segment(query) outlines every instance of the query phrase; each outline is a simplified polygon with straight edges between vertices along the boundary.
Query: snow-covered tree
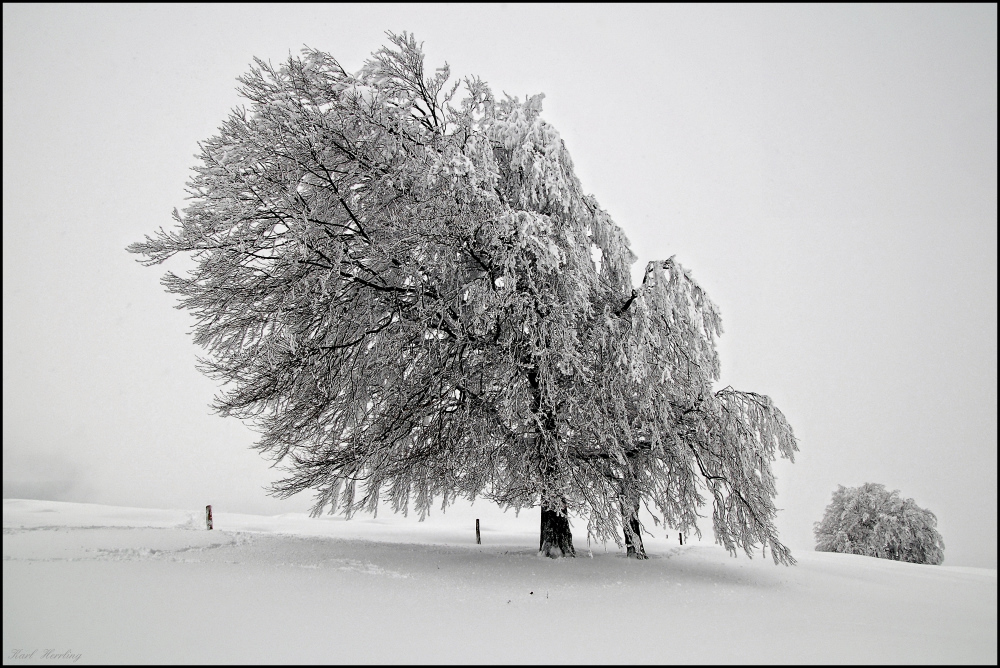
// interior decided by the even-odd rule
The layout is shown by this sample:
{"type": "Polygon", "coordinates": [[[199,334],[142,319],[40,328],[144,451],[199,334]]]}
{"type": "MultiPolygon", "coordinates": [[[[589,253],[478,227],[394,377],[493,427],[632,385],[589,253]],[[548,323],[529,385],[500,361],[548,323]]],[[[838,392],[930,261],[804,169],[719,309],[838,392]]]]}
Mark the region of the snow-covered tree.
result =
{"type": "Polygon", "coordinates": [[[890,492],[882,484],[866,483],[856,488],[837,487],[820,523],[814,523],[814,533],[817,540],[816,550],[855,554],[914,563],[940,565],[944,558],[944,542],[936,528],[937,520],[933,513],[916,505],[913,499],[901,499],[898,489],[890,492]]]}
{"type": "Polygon", "coordinates": [[[426,73],[422,51],[411,34],[388,34],[393,46],[380,49],[353,75],[323,51],[308,50],[276,67],[261,61],[239,81],[251,108],[235,110],[213,138],[205,141],[189,187],[192,203],[174,217],[176,226],[128,247],[155,265],[178,253],[190,253],[197,265],[186,278],[168,272],[163,283],[196,318],[195,341],[207,350],[202,369],[225,385],[215,410],[252,422],[262,435],[255,447],[282,462],[290,476],[273,486],[279,497],[312,488],[317,494],[313,512],[375,510],[382,499],[406,513],[412,502],[422,517],[435,502],[484,496],[510,508],[542,506],[540,551],[550,556],[573,555],[569,512],[585,514],[591,536],[623,538],[637,556],[642,554],[638,509],[651,502],[667,524],[694,531],[700,486],[713,494],[716,537],[731,550],[770,544],[775,561],[791,561],[775,534],[771,463],[775,450],[791,458],[796,440],[780,413],[765,396],[711,388],[719,373],[713,338],[722,330],[717,311],[687,272],[672,260],[650,264],[641,287],[632,289],[629,267],[635,259],[624,233],[581,187],[562,139],[540,116],[542,97],[497,99],[486,84],[473,77],[448,85],[448,66],[426,73]]]}
{"type": "Polygon", "coordinates": [[[644,558],[638,512],[642,504],[651,509],[655,521],[674,527],[700,536],[696,511],[703,501],[698,488],[705,487],[713,499],[713,527],[717,540],[733,553],[742,546],[748,555],[755,545],[770,546],[775,563],[795,563],[786,547],[779,542],[774,525],[776,488],[771,466],[776,454],[792,459],[798,448],[791,426],[767,396],[727,388],[712,391],[720,373],[714,338],[721,333],[721,321],[716,307],[684,268],[673,259],[648,264],[642,284],[614,314],[609,310],[594,349],[601,366],[585,403],[589,409],[585,440],[573,454],[579,459],[599,464],[589,477],[605,484],[586,484],[591,532],[603,537],[614,536],[614,527],[620,524],[629,556],[644,558]]]}

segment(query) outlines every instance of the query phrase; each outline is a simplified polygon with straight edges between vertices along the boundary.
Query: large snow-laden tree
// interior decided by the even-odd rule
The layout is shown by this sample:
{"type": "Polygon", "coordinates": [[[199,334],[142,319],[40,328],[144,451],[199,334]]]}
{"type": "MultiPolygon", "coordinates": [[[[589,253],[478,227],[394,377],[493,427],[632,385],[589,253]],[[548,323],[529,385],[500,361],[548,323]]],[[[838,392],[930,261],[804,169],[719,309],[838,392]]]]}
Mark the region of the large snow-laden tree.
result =
{"type": "Polygon", "coordinates": [[[499,100],[475,77],[448,86],[447,65],[428,75],[416,40],[404,32],[351,75],[327,54],[311,49],[277,67],[261,61],[239,81],[251,108],[235,110],[216,136],[204,142],[189,190],[192,201],[173,227],[128,248],[155,265],[178,253],[191,253],[197,265],[187,278],[168,273],[163,282],[196,317],[195,341],[207,350],[201,367],[225,385],[214,405],[219,413],[251,421],[262,433],[256,447],[283,463],[290,476],[273,486],[280,497],[316,489],[314,512],[376,509],[381,498],[405,513],[412,501],[422,515],[436,502],[483,495],[511,508],[542,505],[540,551],[552,557],[574,553],[568,512],[586,513],[593,536],[623,536],[641,554],[638,503],[651,501],[670,525],[694,529],[699,485],[714,495],[716,536],[728,547],[770,544],[776,559],[788,556],[774,536],[771,463],[775,446],[788,457],[795,448],[790,428],[765,397],[710,389],[719,372],[713,337],[720,331],[718,313],[686,272],[672,261],[651,264],[641,288],[632,290],[628,267],[635,259],[621,230],[581,188],[559,134],[540,118],[542,96],[499,100]]]}
{"type": "Polygon", "coordinates": [[[922,564],[940,565],[944,558],[944,542],[936,527],[936,516],[930,511],[917,506],[913,499],[902,499],[898,489],[890,492],[882,484],[866,483],[858,487],[848,489],[839,484],[821,521],[814,524],[814,533],[817,541],[816,550],[855,554],[922,564]]]}

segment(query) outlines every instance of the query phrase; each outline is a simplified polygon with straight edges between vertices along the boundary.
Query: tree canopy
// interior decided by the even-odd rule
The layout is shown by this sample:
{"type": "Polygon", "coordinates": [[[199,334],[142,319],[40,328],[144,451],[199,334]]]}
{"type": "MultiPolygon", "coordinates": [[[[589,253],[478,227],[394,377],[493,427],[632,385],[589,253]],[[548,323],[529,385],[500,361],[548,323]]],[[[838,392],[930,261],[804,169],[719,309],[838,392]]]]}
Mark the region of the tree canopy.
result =
{"type": "Polygon", "coordinates": [[[890,492],[882,484],[866,483],[859,487],[849,488],[839,485],[821,521],[814,524],[817,551],[840,552],[915,563],[938,565],[944,560],[944,542],[936,528],[937,520],[933,513],[916,505],[913,499],[902,499],[898,489],[890,492]]]}
{"type": "Polygon", "coordinates": [[[331,55],[310,48],[276,67],[261,60],[238,81],[249,108],[236,109],[200,150],[184,213],[174,212],[175,225],[128,247],[151,266],[179,253],[191,254],[197,265],[185,278],[168,272],[162,282],[195,317],[194,340],[207,351],[199,365],[226,388],[214,401],[217,412],[254,423],[261,435],[255,447],[282,463],[289,475],[272,487],[279,497],[315,489],[314,513],[374,509],[384,500],[396,511],[426,513],[438,501],[484,496],[508,508],[543,507],[541,551],[554,557],[573,552],[568,513],[585,515],[590,536],[623,541],[642,557],[639,509],[645,504],[657,522],[697,533],[697,509],[710,493],[716,539],[731,551],[769,546],[776,562],[794,563],[776,535],[772,462],[776,455],[793,458],[797,441],[783,415],[765,395],[712,388],[720,373],[714,339],[722,332],[718,309],[676,259],[649,262],[641,285],[633,288],[629,268],[636,259],[625,235],[576,178],[568,151],[555,129],[541,118],[543,96],[498,98],[475,76],[452,82],[447,64],[428,74],[420,46],[411,34],[389,34],[391,45],[377,50],[358,73],[347,73],[331,55]]]}

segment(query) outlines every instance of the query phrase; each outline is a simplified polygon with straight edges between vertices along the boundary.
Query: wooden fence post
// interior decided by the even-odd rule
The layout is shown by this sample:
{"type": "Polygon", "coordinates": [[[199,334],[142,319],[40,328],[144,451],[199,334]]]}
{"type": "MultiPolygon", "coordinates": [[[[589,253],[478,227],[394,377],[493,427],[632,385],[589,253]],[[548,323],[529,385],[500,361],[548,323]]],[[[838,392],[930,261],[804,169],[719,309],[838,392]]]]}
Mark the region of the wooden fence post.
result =
{"type": "Polygon", "coordinates": [[[477,544],[481,544],[480,528],[480,522],[478,518],[476,520],[476,542],[477,544]]]}
{"type": "Polygon", "coordinates": [[[208,531],[213,529],[212,506],[207,504],[206,509],[206,523],[208,531]]]}

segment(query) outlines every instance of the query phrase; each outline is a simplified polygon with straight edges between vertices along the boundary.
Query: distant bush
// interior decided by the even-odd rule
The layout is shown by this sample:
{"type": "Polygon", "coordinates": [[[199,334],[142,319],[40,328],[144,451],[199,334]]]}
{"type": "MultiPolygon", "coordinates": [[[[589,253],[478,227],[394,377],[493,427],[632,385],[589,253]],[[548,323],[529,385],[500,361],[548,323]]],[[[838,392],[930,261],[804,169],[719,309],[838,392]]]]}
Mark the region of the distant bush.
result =
{"type": "Polygon", "coordinates": [[[855,554],[914,563],[939,565],[944,561],[944,540],[936,529],[936,517],[931,511],[920,508],[912,499],[901,499],[898,489],[889,493],[882,484],[868,483],[854,489],[838,486],[821,522],[814,524],[814,533],[817,540],[816,550],[855,554]]]}

